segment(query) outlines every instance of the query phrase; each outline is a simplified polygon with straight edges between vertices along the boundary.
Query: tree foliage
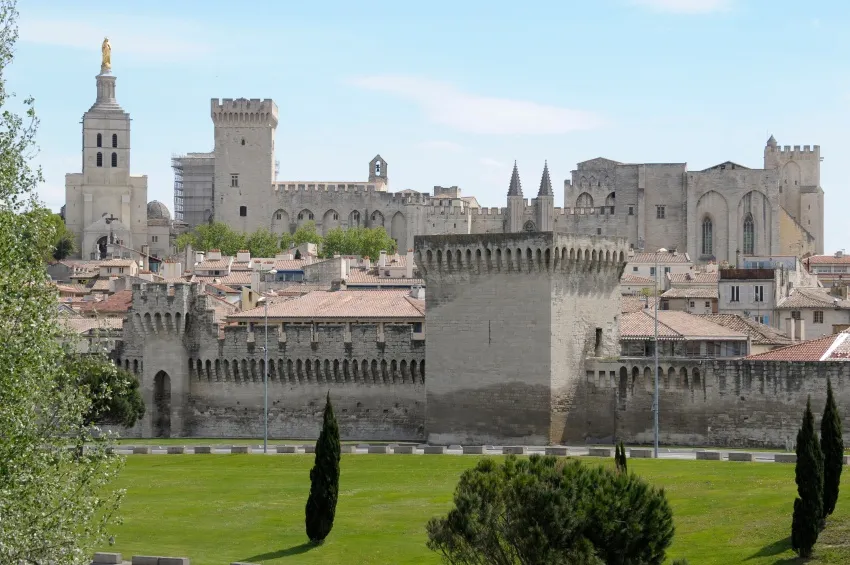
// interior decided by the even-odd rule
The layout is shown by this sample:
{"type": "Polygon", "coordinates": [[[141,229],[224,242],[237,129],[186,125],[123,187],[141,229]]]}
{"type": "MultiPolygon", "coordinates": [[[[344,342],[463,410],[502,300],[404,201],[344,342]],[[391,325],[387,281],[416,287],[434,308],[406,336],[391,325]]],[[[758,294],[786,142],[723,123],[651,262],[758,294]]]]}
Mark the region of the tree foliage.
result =
{"type": "Polygon", "coordinates": [[[306,243],[311,243],[322,246],[324,238],[318,232],[314,221],[309,221],[297,228],[294,234],[284,234],[281,236],[280,247],[286,250],[293,246],[297,247],[306,243]]]}
{"type": "Polygon", "coordinates": [[[76,241],[73,233],[68,230],[61,216],[46,209],[35,210],[35,213],[44,214],[44,219],[49,225],[53,231],[52,245],[48,255],[47,260],[63,260],[76,251],[76,241]]]}
{"type": "Polygon", "coordinates": [[[383,227],[373,228],[352,227],[347,229],[339,227],[330,230],[324,238],[323,253],[324,257],[332,257],[336,255],[355,255],[377,259],[381,251],[386,251],[389,255],[397,252],[397,244],[387,233],[383,227]]]}
{"type": "Polygon", "coordinates": [[[34,190],[42,176],[29,166],[37,124],[31,98],[24,101],[25,117],[9,109],[9,94],[4,83],[17,37],[17,12],[14,0],[0,0],[0,185],[0,377],[0,557],[0,563],[76,565],[89,562],[94,547],[102,543],[122,494],[109,487],[121,466],[121,457],[107,453],[105,438],[94,439],[84,417],[89,411],[92,403],[64,364],[55,293],[44,268],[44,259],[54,248],[55,229],[41,212],[34,190]],[[72,443],[80,447],[89,444],[82,457],[68,448],[72,443]]]}
{"type": "Polygon", "coordinates": [[[198,225],[191,231],[180,235],[177,239],[178,250],[182,250],[190,243],[195,250],[206,251],[213,249],[219,249],[223,255],[233,256],[240,250],[245,248],[247,237],[244,233],[233,230],[227,224],[220,222],[198,225]]]}
{"type": "Polygon", "coordinates": [[[339,490],[340,462],[340,449],[339,429],[328,392],[323,418],[323,426],[316,445],[314,465],[310,472],[311,488],[305,511],[306,532],[308,537],[313,544],[321,544],[329,534],[333,526],[339,490]]]}
{"type": "Polygon", "coordinates": [[[104,355],[70,355],[66,358],[67,370],[76,377],[80,387],[85,387],[91,402],[89,409],[83,418],[90,424],[106,424],[132,427],[144,416],[145,406],[139,388],[139,382],[136,376],[110,362],[104,355]]]}
{"type": "Polygon", "coordinates": [[[245,248],[248,249],[253,257],[272,258],[280,251],[280,245],[281,239],[279,236],[264,228],[260,228],[248,236],[245,242],[245,248]]]}
{"type": "Polygon", "coordinates": [[[476,467],[463,473],[454,493],[454,507],[446,517],[430,519],[426,527],[429,538],[427,546],[442,555],[444,562],[453,565],[484,564],[502,565],[537,564],[573,564],[586,565],[619,564],[641,565],[662,563],[674,533],[672,513],[663,489],[656,489],[638,477],[601,467],[583,465],[579,462],[534,455],[525,460],[510,456],[501,465],[490,459],[480,460],[476,467]]]}
{"type": "Polygon", "coordinates": [[[843,441],[841,420],[832,390],[831,380],[827,380],[827,400],[821,424],[821,448],[824,459],[823,519],[832,514],[835,509],[838,498],[841,475],[843,468],[844,445],[843,441]]]}
{"type": "Polygon", "coordinates": [[[794,502],[791,540],[793,549],[803,558],[810,557],[820,531],[823,515],[823,457],[817,435],[814,428],[814,420],[809,397],[801,426],[797,436],[796,445],[797,461],[795,471],[798,496],[794,502]]]}

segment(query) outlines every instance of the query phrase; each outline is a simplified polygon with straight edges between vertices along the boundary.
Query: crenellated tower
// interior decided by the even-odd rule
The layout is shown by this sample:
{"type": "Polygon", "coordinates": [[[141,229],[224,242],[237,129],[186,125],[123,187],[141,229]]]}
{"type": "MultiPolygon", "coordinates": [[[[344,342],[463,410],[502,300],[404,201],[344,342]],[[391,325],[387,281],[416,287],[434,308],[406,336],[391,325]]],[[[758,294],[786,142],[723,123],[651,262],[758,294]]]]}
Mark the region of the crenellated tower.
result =
{"type": "Polygon", "coordinates": [[[269,210],[269,202],[273,195],[272,184],[275,178],[275,134],[278,123],[278,108],[272,99],[211,99],[211,118],[213,122],[215,143],[214,150],[215,166],[213,192],[214,218],[240,231],[253,231],[259,224],[270,228],[273,210],[269,210]]]}
{"type": "Polygon", "coordinates": [[[429,442],[441,444],[464,443],[544,444],[577,440],[585,426],[574,418],[573,404],[582,403],[586,358],[619,355],[619,279],[626,263],[627,243],[624,238],[585,237],[546,232],[524,233],[426,236],[415,237],[415,259],[427,287],[426,325],[429,329],[426,357],[428,372],[426,428],[429,442]]]}

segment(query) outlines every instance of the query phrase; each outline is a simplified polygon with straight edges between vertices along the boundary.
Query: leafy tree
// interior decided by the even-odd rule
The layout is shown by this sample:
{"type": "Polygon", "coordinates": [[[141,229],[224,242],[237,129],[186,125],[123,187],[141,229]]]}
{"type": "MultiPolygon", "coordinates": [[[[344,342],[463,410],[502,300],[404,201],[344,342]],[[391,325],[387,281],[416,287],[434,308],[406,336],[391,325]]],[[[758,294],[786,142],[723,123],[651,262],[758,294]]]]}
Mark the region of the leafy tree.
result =
{"type": "Polygon", "coordinates": [[[390,254],[396,253],[397,244],[387,233],[383,227],[373,228],[352,227],[347,229],[335,228],[329,231],[324,240],[323,253],[324,257],[332,257],[337,254],[342,255],[356,255],[376,259],[382,250],[390,254]]]}
{"type": "Polygon", "coordinates": [[[223,255],[233,256],[240,250],[246,248],[247,237],[244,233],[233,230],[227,224],[220,222],[216,222],[209,224],[202,224],[197,226],[191,231],[177,237],[178,250],[184,250],[187,244],[191,244],[194,249],[207,252],[211,249],[219,249],[223,255]]]}
{"type": "Polygon", "coordinates": [[[834,397],[830,378],[827,382],[827,400],[821,424],[821,448],[824,459],[824,478],[823,515],[824,519],[834,511],[838,498],[841,475],[843,468],[844,445],[842,434],[842,423],[834,397]]]}
{"type": "Polygon", "coordinates": [[[62,260],[76,251],[76,240],[73,233],[68,230],[62,217],[45,209],[42,209],[35,212],[45,215],[45,219],[54,231],[52,248],[49,254],[48,260],[62,260]]]}
{"type": "Polygon", "coordinates": [[[270,258],[275,256],[280,250],[280,237],[265,228],[260,228],[247,237],[246,246],[253,257],[257,257],[270,258]]]}
{"type": "Polygon", "coordinates": [[[323,240],[322,236],[318,234],[315,223],[313,221],[309,221],[297,228],[290,241],[291,245],[299,246],[305,243],[313,243],[318,245],[322,244],[323,240]]]}
{"type": "Polygon", "coordinates": [[[640,565],[662,563],[674,533],[671,510],[663,490],[657,490],[636,476],[616,472],[608,468],[585,466],[578,462],[534,455],[525,460],[510,456],[501,465],[490,459],[481,460],[476,467],[463,472],[454,495],[454,507],[445,518],[432,518],[426,526],[429,548],[441,554],[445,563],[460,565],[484,563],[500,565],[529,564],[566,564],[599,565],[610,563],[640,565]]]}
{"type": "Polygon", "coordinates": [[[37,122],[31,98],[23,101],[25,117],[9,109],[10,94],[5,87],[6,70],[11,62],[17,34],[17,14],[15,0],[0,0],[0,205],[0,397],[0,563],[74,565],[89,562],[94,547],[103,543],[122,494],[109,486],[121,468],[121,457],[107,453],[107,438],[94,438],[84,418],[92,404],[64,363],[54,289],[49,280],[43,262],[54,246],[55,230],[39,210],[35,189],[42,176],[29,166],[28,159],[33,153],[37,122]],[[88,445],[81,458],[68,444],[88,445]]]}
{"type": "Polygon", "coordinates": [[[323,426],[316,445],[314,465],[310,472],[311,486],[310,493],[306,506],[306,533],[311,542],[316,545],[321,544],[329,534],[333,526],[339,489],[340,463],[340,450],[339,430],[328,392],[323,418],[323,426]]]}
{"type": "Polygon", "coordinates": [[[810,557],[820,531],[823,514],[823,456],[814,426],[814,421],[809,398],[806,407],[801,428],[798,433],[796,449],[797,459],[795,473],[799,496],[794,501],[791,542],[793,549],[803,558],[810,557]]]}
{"type": "Polygon", "coordinates": [[[71,355],[66,360],[69,373],[76,376],[79,386],[84,387],[92,403],[84,417],[87,424],[109,424],[131,427],[144,416],[145,406],[139,388],[139,382],[136,376],[118,367],[103,355],[71,355]]]}

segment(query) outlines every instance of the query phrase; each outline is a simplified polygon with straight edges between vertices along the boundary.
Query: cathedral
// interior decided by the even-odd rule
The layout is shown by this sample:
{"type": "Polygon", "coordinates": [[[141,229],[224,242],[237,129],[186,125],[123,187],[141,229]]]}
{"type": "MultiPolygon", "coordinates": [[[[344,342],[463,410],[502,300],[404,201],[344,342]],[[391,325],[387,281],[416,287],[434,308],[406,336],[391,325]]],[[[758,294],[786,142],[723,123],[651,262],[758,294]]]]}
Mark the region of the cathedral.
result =
{"type": "Polygon", "coordinates": [[[100,72],[96,77],[96,100],[82,118],[82,172],[66,174],[65,185],[65,203],[61,213],[68,229],[76,235],[77,255],[83,259],[102,259],[115,256],[127,257],[142,252],[157,257],[166,257],[171,253],[170,240],[172,224],[168,208],[158,201],[147,203],[147,176],[131,175],[130,115],[118,104],[116,97],[116,78],[111,71],[111,46],[106,38],[102,47],[103,55],[100,72]]]}
{"type": "MultiPolygon", "coordinates": [[[[578,235],[624,237],[634,250],[652,251],[663,248],[687,252],[696,262],[736,263],[741,255],[806,255],[823,253],[824,194],[820,184],[820,146],[780,146],[772,135],[765,145],[763,168],[752,168],[729,161],[696,172],[683,163],[624,163],[600,157],[580,163],[563,184],[563,207],[556,207],[554,188],[547,165],[544,161],[536,194],[527,199],[516,162],[508,180],[505,207],[486,208],[459,188],[435,186],[431,193],[414,190],[389,191],[388,162],[378,154],[369,163],[365,180],[279,180],[274,153],[279,111],[272,99],[211,99],[210,114],[214,127],[213,152],[189,153],[171,160],[175,173],[174,200],[175,218],[184,228],[215,220],[247,233],[263,227],[281,235],[312,221],[322,235],[335,227],[384,227],[397,244],[400,254],[412,248],[414,235],[505,233],[524,231],[550,231],[578,235]]],[[[126,254],[126,249],[161,258],[171,256],[174,226],[167,207],[159,202],[147,203],[147,177],[130,175],[130,117],[117,102],[109,41],[104,39],[101,72],[96,76],[97,96],[94,104],[83,116],[83,172],[66,175],[66,203],[62,213],[68,228],[76,234],[79,252],[84,260],[126,254]]]]}

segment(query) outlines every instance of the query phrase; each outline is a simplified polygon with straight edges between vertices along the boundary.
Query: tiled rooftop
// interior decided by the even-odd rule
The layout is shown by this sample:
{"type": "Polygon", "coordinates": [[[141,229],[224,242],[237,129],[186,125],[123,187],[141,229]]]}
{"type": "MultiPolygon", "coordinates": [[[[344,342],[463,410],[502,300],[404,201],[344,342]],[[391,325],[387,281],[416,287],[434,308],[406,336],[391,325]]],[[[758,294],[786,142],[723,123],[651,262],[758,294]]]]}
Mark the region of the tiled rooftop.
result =
{"type": "Polygon", "coordinates": [[[667,276],[671,283],[675,284],[679,283],[684,284],[716,284],[719,280],[719,273],[715,271],[714,273],[699,272],[677,273],[667,273],[667,276]]]}
{"type": "Polygon", "coordinates": [[[625,284],[629,285],[633,284],[637,284],[654,285],[655,281],[654,279],[637,275],[627,273],[622,275],[620,280],[620,284],[625,284]]]}
{"type": "Polygon", "coordinates": [[[762,361],[777,361],[804,362],[836,360],[850,361],[850,333],[845,331],[840,333],[823,337],[776,349],[763,353],[749,356],[747,359],[762,361]]]}
{"type": "Polygon", "coordinates": [[[751,319],[746,318],[733,314],[707,314],[700,317],[733,330],[748,334],[753,344],[758,345],[768,345],[781,346],[793,344],[792,340],[774,328],[751,319]]]}
{"type": "Polygon", "coordinates": [[[216,260],[205,260],[193,266],[195,271],[222,270],[227,270],[231,265],[233,258],[231,257],[226,257],[216,260]]]}
{"type": "Polygon", "coordinates": [[[777,306],[778,309],[824,308],[831,308],[850,309],[850,301],[842,299],[838,297],[830,295],[828,289],[818,288],[804,288],[800,287],[792,290],[792,294],[783,299],[777,306]]]}
{"type": "Polygon", "coordinates": [[[104,261],[100,262],[100,267],[129,267],[135,264],[134,260],[124,259],[113,259],[104,261]]]}
{"type": "Polygon", "coordinates": [[[638,296],[630,296],[621,296],[620,300],[621,308],[621,313],[626,313],[639,312],[645,309],[651,312],[657,303],[658,298],[638,296]]]}
{"type": "MultiPolygon", "coordinates": [[[[301,319],[363,319],[367,318],[390,319],[420,319],[424,317],[424,301],[413,299],[407,291],[386,290],[366,291],[314,291],[295,299],[271,305],[268,309],[268,318],[301,319]]],[[[265,316],[263,305],[228,317],[234,320],[249,318],[253,319],[265,316]]]]}
{"type": "MultiPolygon", "coordinates": [[[[719,339],[736,340],[746,340],[747,334],[728,328],[712,322],[701,317],[684,312],[674,311],[658,311],[658,337],[670,340],[719,339]]],[[[646,339],[654,337],[654,327],[655,319],[652,311],[641,311],[623,314],[620,318],[620,334],[622,339],[646,339]]]]}
{"type": "Polygon", "coordinates": [[[812,265],[830,265],[835,264],[846,265],[850,264],[850,255],[844,254],[840,257],[836,257],[833,255],[822,255],[807,257],[804,261],[812,265]]]}
{"type": "Polygon", "coordinates": [[[346,280],[347,285],[351,286],[362,285],[408,286],[424,286],[424,280],[419,278],[380,277],[369,273],[364,270],[352,270],[346,280]]]}
{"type": "Polygon", "coordinates": [[[99,329],[105,331],[110,331],[121,330],[123,327],[123,319],[117,318],[96,318],[74,317],[64,318],[62,323],[72,331],[78,334],[82,334],[94,329],[99,329]]]}
{"type": "Polygon", "coordinates": [[[668,252],[666,253],[637,253],[632,257],[627,259],[627,263],[633,264],[637,263],[654,265],[656,262],[656,258],[659,264],[672,264],[677,263],[684,264],[692,262],[686,253],[676,253],[668,252]]]}
{"type": "Polygon", "coordinates": [[[132,290],[121,290],[101,301],[91,301],[83,303],[79,308],[80,312],[86,314],[106,313],[119,314],[126,313],[132,304],[132,290]]]}
{"type": "Polygon", "coordinates": [[[686,287],[684,288],[672,288],[668,290],[661,295],[662,298],[681,298],[714,299],[718,299],[718,288],[686,287]]]}

